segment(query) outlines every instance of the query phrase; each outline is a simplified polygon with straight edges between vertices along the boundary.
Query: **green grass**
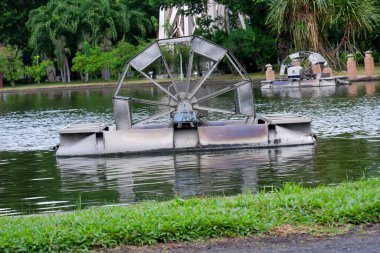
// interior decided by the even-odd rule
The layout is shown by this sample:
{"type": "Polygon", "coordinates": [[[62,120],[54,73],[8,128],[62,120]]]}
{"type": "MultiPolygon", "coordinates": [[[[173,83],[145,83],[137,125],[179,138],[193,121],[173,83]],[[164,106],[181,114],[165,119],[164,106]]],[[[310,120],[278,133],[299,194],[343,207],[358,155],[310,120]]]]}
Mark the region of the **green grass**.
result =
{"type": "Polygon", "coordinates": [[[117,245],[131,245],[154,244],[158,242],[183,241],[211,238],[255,235],[288,224],[294,226],[342,225],[347,224],[375,223],[380,221],[380,179],[369,179],[350,183],[343,183],[337,186],[322,186],[315,188],[304,188],[298,185],[290,184],[285,184],[283,188],[271,193],[262,192],[258,194],[245,193],[234,197],[194,198],[188,200],[176,199],[167,202],[138,204],[126,207],[101,207],[67,213],[18,217],[0,217],[0,252],[18,252],[79,251],[102,247],[113,247],[117,245]]]}

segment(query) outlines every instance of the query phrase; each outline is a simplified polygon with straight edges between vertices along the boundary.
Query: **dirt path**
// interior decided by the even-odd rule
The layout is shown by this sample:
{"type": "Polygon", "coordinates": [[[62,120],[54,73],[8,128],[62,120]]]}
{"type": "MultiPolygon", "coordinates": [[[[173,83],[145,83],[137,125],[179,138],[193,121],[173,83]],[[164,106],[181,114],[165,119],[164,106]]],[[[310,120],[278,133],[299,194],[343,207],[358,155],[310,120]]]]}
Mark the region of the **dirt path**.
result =
{"type": "Polygon", "coordinates": [[[244,253],[248,252],[252,253],[287,252],[303,252],[318,253],[341,252],[376,253],[380,253],[380,222],[379,224],[360,226],[356,227],[341,235],[327,236],[311,235],[300,233],[291,233],[286,235],[252,237],[246,238],[232,238],[183,243],[161,244],[151,247],[134,247],[126,246],[115,249],[103,251],[110,253],[119,253],[136,252],[141,253],[150,252],[171,252],[186,253],[190,252],[203,253],[225,253],[229,252],[244,253]]]}

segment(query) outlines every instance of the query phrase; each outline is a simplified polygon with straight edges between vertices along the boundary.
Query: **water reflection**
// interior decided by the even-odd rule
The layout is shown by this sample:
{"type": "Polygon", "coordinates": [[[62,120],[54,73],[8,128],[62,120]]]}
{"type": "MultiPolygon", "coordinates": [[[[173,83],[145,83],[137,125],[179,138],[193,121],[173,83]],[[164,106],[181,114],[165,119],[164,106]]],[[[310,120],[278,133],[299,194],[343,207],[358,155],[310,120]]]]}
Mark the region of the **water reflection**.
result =
{"type": "Polygon", "coordinates": [[[285,88],[279,87],[275,87],[271,89],[263,89],[261,90],[261,94],[265,97],[270,97],[277,96],[293,98],[300,98],[305,96],[310,97],[315,97],[330,96],[336,94],[337,92],[341,92],[341,90],[344,90],[344,87],[332,86],[327,86],[325,87],[302,87],[304,88],[297,87],[285,88]]]}
{"type": "Polygon", "coordinates": [[[377,82],[373,82],[357,83],[356,82],[349,85],[348,90],[348,95],[351,96],[358,96],[360,90],[364,90],[365,94],[368,96],[374,96],[376,92],[376,87],[378,83],[377,82]]]}
{"type": "Polygon", "coordinates": [[[224,194],[229,195],[242,192],[245,188],[255,192],[259,189],[260,177],[269,182],[267,177],[276,178],[293,175],[310,177],[312,175],[314,146],[303,146],[275,149],[265,149],[239,150],[224,152],[167,155],[163,156],[135,157],[58,158],[57,162],[61,177],[62,192],[79,191],[83,192],[90,191],[98,191],[105,187],[117,190],[118,194],[117,202],[130,203],[146,200],[159,200],[171,198],[176,195],[184,197],[198,195],[205,195],[224,194]]]}
{"type": "Polygon", "coordinates": [[[312,97],[321,97],[339,95],[346,95],[353,97],[357,96],[363,93],[368,96],[374,96],[378,88],[379,84],[377,81],[372,81],[368,82],[355,82],[348,85],[335,86],[315,87],[293,87],[289,88],[279,87],[274,87],[270,89],[261,89],[261,93],[263,97],[274,97],[276,96],[293,98],[312,97]]]}

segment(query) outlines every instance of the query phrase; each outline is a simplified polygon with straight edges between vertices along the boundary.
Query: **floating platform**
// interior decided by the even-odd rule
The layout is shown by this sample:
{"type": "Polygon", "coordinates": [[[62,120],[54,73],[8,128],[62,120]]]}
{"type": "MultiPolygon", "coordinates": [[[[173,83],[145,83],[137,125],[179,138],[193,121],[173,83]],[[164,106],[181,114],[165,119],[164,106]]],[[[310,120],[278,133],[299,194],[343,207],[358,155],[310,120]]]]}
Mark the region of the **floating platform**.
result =
{"type": "Polygon", "coordinates": [[[306,87],[318,87],[333,86],[346,85],[350,84],[350,82],[347,76],[335,76],[333,77],[325,77],[314,79],[307,80],[303,79],[301,80],[287,79],[281,80],[265,81],[261,81],[261,89],[281,88],[306,87]]]}
{"type": "Polygon", "coordinates": [[[196,36],[157,40],[128,62],[120,79],[113,97],[113,106],[115,118],[115,126],[101,123],[70,125],[59,131],[60,141],[56,152],[56,156],[84,156],[91,155],[157,153],[188,152],[230,149],[257,148],[304,145],[313,145],[316,141],[316,137],[311,131],[311,119],[305,116],[282,114],[273,114],[263,115],[256,112],[253,96],[252,83],[247,73],[233,55],[226,49],[196,36]],[[166,96],[159,101],[125,96],[122,91],[125,76],[132,69],[138,72],[161,90],[166,96]],[[223,61],[230,64],[230,69],[234,69],[240,75],[241,79],[218,90],[210,89],[202,89],[208,78],[217,68],[218,64],[223,61]],[[214,98],[231,91],[235,93],[234,111],[209,106],[209,102],[214,98]],[[162,109],[144,119],[135,119],[132,108],[135,103],[155,106],[162,109]],[[167,89],[155,81],[151,69],[156,69],[161,65],[167,71],[167,75],[172,83],[167,89]],[[207,119],[208,114],[213,112],[232,115],[241,118],[234,120],[211,120],[207,119]],[[179,67],[174,66],[175,61],[165,60],[170,52],[175,54],[171,59],[180,59],[181,63],[179,67]],[[181,74],[175,74],[171,72],[176,69],[181,69],[181,74]],[[182,65],[182,60],[186,60],[188,63],[185,69],[182,65]],[[203,74],[198,77],[194,72],[203,74]],[[183,72],[188,73],[184,77],[183,72]]]}
{"type": "Polygon", "coordinates": [[[192,129],[180,129],[168,128],[164,125],[157,124],[155,125],[151,124],[148,128],[133,128],[125,130],[117,130],[104,124],[90,124],[72,125],[65,128],[60,131],[60,144],[56,154],[58,156],[99,155],[119,153],[128,154],[151,153],[161,153],[182,152],[233,149],[290,146],[313,144],[316,142],[316,137],[312,134],[310,126],[311,119],[303,116],[287,115],[258,115],[256,122],[248,124],[244,121],[239,120],[231,121],[208,121],[209,124],[192,129]]]}

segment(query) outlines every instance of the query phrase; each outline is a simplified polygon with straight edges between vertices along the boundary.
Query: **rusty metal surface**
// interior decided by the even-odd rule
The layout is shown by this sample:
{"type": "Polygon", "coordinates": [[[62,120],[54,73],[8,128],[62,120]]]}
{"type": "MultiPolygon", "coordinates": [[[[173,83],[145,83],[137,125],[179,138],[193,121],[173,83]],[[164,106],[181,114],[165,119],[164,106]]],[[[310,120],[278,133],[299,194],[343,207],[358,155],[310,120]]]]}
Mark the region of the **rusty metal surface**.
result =
{"type": "Polygon", "coordinates": [[[207,121],[208,125],[211,126],[218,126],[235,125],[244,125],[245,120],[222,120],[218,121],[207,121]]]}
{"type": "Polygon", "coordinates": [[[216,145],[230,145],[253,144],[262,144],[264,145],[268,143],[268,126],[263,124],[264,125],[240,125],[232,126],[234,125],[219,127],[221,126],[216,126],[198,127],[199,138],[201,146],[216,145]]]}

